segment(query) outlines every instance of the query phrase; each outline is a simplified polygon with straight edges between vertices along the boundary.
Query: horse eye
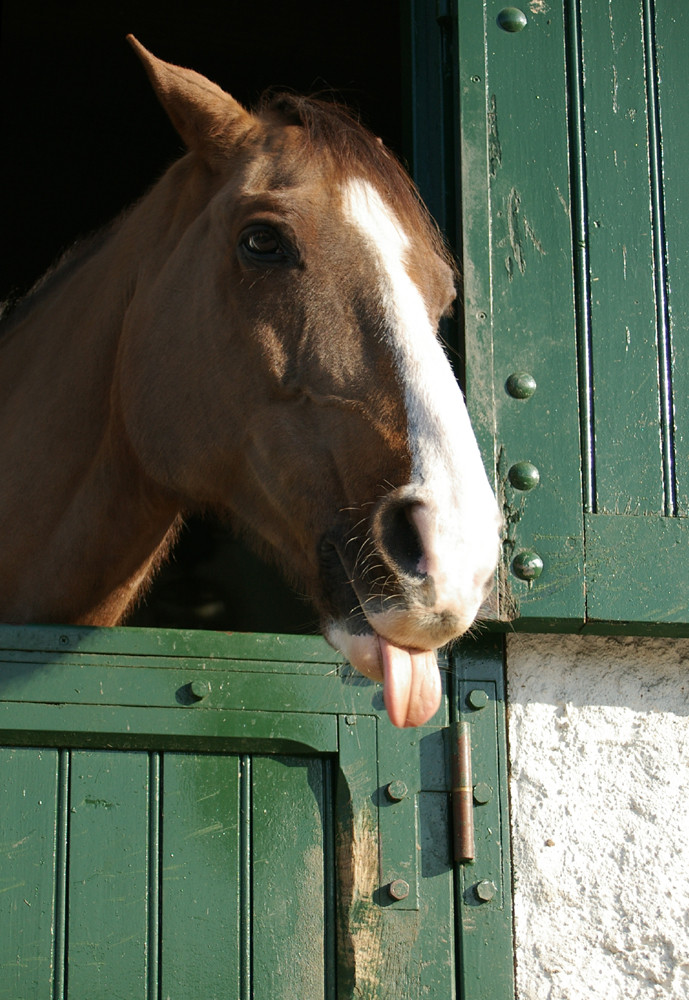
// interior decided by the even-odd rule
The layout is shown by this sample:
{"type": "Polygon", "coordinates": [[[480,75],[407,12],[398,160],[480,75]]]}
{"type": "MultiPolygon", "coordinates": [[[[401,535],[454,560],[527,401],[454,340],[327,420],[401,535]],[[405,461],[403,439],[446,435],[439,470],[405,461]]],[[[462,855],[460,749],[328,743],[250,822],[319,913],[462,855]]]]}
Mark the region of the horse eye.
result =
{"type": "Polygon", "coordinates": [[[266,260],[277,260],[283,258],[285,254],[285,249],[281,240],[277,233],[268,227],[253,228],[242,236],[241,246],[251,255],[266,260]]]}

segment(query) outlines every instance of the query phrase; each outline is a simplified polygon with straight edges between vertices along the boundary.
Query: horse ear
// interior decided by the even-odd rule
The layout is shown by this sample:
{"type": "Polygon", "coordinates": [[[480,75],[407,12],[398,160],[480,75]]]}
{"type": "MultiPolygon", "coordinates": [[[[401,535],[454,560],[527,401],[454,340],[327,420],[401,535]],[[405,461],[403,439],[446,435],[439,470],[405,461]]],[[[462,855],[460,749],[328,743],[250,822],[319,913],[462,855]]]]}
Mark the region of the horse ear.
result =
{"type": "Polygon", "coordinates": [[[251,126],[253,118],[240,104],[218,86],[197,72],[164,62],[148,51],[131,33],[127,39],[136,52],[144,66],[155,91],[169,117],[188,149],[200,152],[209,163],[223,158],[236,142],[251,126]]]}

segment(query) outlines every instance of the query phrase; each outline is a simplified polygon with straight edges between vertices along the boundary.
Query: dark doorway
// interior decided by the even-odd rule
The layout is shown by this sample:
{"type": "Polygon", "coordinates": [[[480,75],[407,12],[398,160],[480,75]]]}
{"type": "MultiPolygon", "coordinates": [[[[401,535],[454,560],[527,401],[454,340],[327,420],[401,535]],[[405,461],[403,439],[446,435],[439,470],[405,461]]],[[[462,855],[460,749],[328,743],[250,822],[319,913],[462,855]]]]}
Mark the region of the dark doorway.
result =
{"type": "MultiPolygon", "coordinates": [[[[252,105],[266,87],[279,86],[309,93],[331,91],[359,112],[363,120],[393,148],[402,153],[402,76],[400,6],[385,0],[359,0],[339,5],[311,1],[258,4],[201,0],[192,5],[158,0],[125,0],[108,6],[80,0],[57,3],[43,0],[3,0],[0,42],[3,155],[0,170],[0,300],[19,299],[62,251],[103,224],[142,194],[181,151],[180,142],[160,108],[124,35],[131,31],[159,57],[203,72],[245,104],[252,105]]],[[[193,518],[182,534],[178,546],[131,624],[261,631],[316,631],[317,623],[313,609],[234,538],[229,527],[193,518]]]]}

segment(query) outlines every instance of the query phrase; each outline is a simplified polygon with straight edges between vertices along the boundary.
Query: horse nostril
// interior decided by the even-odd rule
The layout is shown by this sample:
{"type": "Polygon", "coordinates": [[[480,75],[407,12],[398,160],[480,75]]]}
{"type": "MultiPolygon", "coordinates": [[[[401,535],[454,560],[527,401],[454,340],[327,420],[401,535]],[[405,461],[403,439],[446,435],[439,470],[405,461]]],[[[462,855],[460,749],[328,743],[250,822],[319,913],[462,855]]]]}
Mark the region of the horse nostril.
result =
{"type": "Polygon", "coordinates": [[[413,511],[418,502],[390,502],[380,512],[378,520],[379,545],[382,555],[402,574],[422,580],[426,575],[426,559],[421,539],[413,518],[413,511]]]}

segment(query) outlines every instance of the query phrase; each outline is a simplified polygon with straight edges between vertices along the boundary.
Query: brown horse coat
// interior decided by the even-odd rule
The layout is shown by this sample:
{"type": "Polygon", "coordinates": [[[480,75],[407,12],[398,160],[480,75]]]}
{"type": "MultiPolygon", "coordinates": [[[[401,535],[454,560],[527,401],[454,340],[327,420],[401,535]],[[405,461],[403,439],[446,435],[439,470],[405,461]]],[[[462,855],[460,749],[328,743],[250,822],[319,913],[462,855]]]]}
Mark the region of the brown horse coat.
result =
{"type": "Polygon", "coordinates": [[[0,572],[0,615],[4,621],[113,624],[121,620],[165,555],[185,512],[217,509],[299,581],[322,612],[324,634],[362,671],[384,681],[387,708],[396,725],[419,724],[436,711],[440,692],[434,649],[468,629],[490,585],[497,555],[499,519],[461,396],[434,331],[454,297],[453,275],[444,247],[403,170],[381,144],[339,108],[283,95],[251,114],[203,76],[159,61],[133,41],[169,116],[190,150],[134,208],[60,265],[12,316],[0,341],[0,509],[4,529],[0,572]]]}

